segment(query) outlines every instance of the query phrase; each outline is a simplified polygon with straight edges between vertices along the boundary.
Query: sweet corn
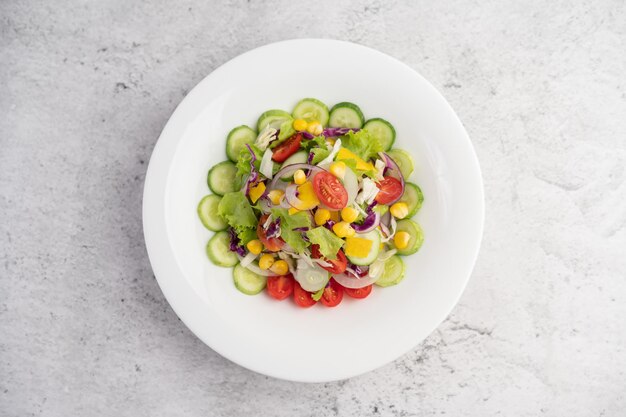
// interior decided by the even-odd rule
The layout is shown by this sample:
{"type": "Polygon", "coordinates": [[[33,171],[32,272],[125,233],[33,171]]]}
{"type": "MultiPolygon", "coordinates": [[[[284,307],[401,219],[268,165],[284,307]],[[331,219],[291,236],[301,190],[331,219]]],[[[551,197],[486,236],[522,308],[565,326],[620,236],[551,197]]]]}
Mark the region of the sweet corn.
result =
{"type": "Polygon", "coordinates": [[[272,264],[270,268],[270,271],[278,275],[285,275],[290,272],[289,271],[288,265],[286,261],[284,260],[278,260],[272,264]]]}
{"type": "Polygon", "coordinates": [[[284,195],[284,191],[280,190],[273,190],[268,193],[268,196],[273,205],[279,205],[281,200],[284,195]]]}
{"type": "Polygon", "coordinates": [[[305,183],[306,181],[306,175],[302,169],[299,169],[295,171],[294,176],[293,174],[294,181],[297,185],[301,185],[305,183]]]}
{"type": "Polygon", "coordinates": [[[359,213],[355,208],[351,207],[346,207],[341,210],[341,216],[344,221],[348,223],[350,223],[354,222],[357,218],[359,214],[359,213]]]}
{"type": "Polygon", "coordinates": [[[350,237],[354,235],[355,233],[354,229],[350,226],[350,224],[344,221],[342,221],[337,223],[332,227],[333,231],[337,236],[341,238],[350,237]]]}
{"type": "Polygon", "coordinates": [[[261,242],[260,241],[255,239],[248,242],[246,246],[250,252],[254,254],[254,255],[258,255],[263,250],[263,246],[261,242]]]}
{"type": "Polygon", "coordinates": [[[293,215],[298,213],[299,212],[301,211],[299,210],[298,209],[294,207],[290,207],[288,210],[289,215],[293,215]]]}
{"type": "Polygon", "coordinates": [[[306,129],[308,132],[314,135],[319,135],[322,133],[323,129],[322,125],[317,121],[313,121],[308,124],[308,125],[306,129]]]}
{"type": "Polygon", "coordinates": [[[320,226],[326,223],[331,218],[331,214],[329,210],[323,208],[319,208],[316,212],[314,218],[315,222],[317,226],[320,226]]]}
{"type": "Polygon", "coordinates": [[[263,270],[267,270],[268,269],[273,265],[275,260],[273,256],[269,254],[264,254],[260,257],[259,262],[259,268],[263,270]]]}
{"type": "Polygon", "coordinates": [[[406,203],[402,202],[397,202],[390,207],[390,213],[395,217],[399,219],[401,219],[407,216],[408,214],[408,206],[406,203]]]}
{"type": "Polygon", "coordinates": [[[338,161],[332,163],[329,168],[330,173],[337,177],[338,178],[343,179],[345,175],[346,168],[346,164],[342,161],[338,161]]]}
{"type": "Polygon", "coordinates": [[[411,237],[410,234],[404,231],[400,231],[395,234],[394,239],[394,245],[395,245],[397,249],[403,249],[407,248],[409,242],[411,237]]]}
{"type": "Polygon", "coordinates": [[[307,129],[308,125],[308,124],[305,120],[301,119],[295,119],[293,122],[293,128],[297,131],[303,131],[307,129]]]}

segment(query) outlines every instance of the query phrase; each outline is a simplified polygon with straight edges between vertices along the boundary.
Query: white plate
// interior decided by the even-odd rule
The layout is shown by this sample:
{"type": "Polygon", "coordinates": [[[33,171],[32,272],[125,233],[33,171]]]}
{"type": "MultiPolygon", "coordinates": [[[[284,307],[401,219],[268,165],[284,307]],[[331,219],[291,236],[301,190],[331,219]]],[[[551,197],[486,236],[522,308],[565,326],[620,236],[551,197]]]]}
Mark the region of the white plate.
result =
{"type": "Polygon", "coordinates": [[[426,80],[406,65],[384,54],[362,46],[333,40],[294,40],[267,45],[248,52],[224,64],[199,83],[180,104],[165,127],[153,151],[145,183],[143,207],[144,234],[151,263],[161,289],[177,315],[200,339],[223,356],[253,371],[288,380],[314,382],[344,379],[375,369],[397,358],[417,345],[443,321],[458,300],[469,278],[480,246],[484,212],[482,179],[476,155],[466,132],[449,104],[426,80]],[[400,285],[387,288],[376,288],[366,300],[345,300],[335,309],[318,306],[302,310],[289,300],[278,303],[265,295],[245,296],[234,288],[231,269],[214,267],[205,255],[205,245],[211,234],[200,223],[196,214],[197,202],[209,192],[206,182],[207,170],[225,158],[225,138],[230,129],[241,124],[256,125],[257,118],[263,111],[274,108],[290,110],[302,97],[315,97],[330,105],[342,101],[350,101],[359,105],[367,118],[381,117],[390,121],[398,132],[395,146],[411,151],[417,167],[410,180],[422,187],[425,198],[424,205],[416,217],[425,232],[425,242],[417,254],[404,258],[408,274],[400,285]]]}

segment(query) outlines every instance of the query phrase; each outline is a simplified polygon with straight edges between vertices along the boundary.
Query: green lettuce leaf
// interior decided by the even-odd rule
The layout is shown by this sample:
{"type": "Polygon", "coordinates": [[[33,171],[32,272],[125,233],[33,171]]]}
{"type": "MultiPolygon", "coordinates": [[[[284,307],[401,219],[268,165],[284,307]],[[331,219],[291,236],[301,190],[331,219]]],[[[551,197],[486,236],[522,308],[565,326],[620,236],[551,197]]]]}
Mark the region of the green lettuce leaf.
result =
{"type": "Polygon", "coordinates": [[[357,132],[349,131],[342,139],[342,145],[366,161],[376,156],[380,152],[384,150],[378,139],[372,136],[365,130],[361,130],[357,132]]]}
{"type": "Polygon", "coordinates": [[[218,214],[224,218],[227,222],[235,231],[243,246],[251,240],[256,238],[256,233],[257,219],[251,206],[248,200],[243,193],[236,191],[224,195],[218,206],[218,214]]]}
{"type": "MultiPolygon", "coordinates": [[[[250,173],[251,172],[250,163],[252,157],[247,147],[244,146],[240,152],[236,165],[237,171],[235,178],[235,183],[236,188],[241,188],[244,182],[250,173]]],[[[260,167],[260,162],[264,153],[254,144],[250,144],[250,147],[253,151],[256,157],[256,161],[254,163],[255,169],[258,171],[260,167]]]]}
{"type": "Polygon", "coordinates": [[[333,260],[337,258],[337,254],[339,250],[343,245],[344,241],[333,233],[324,227],[320,226],[306,232],[306,234],[309,239],[311,244],[317,244],[321,253],[325,258],[333,260]]]}
{"type": "Polygon", "coordinates": [[[317,136],[312,139],[308,140],[303,140],[301,144],[301,147],[306,151],[310,151],[315,148],[322,148],[327,149],[325,137],[323,136],[317,136]]]}
{"type": "Polygon", "coordinates": [[[276,140],[270,143],[269,147],[272,149],[276,148],[279,145],[296,133],[295,129],[293,127],[293,119],[290,119],[283,122],[280,126],[278,136],[276,140]]]}
{"type": "Polygon", "coordinates": [[[311,161],[311,164],[315,165],[323,160],[330,154],[330,150],[329,150],[325,148],[313,148],[311,152],[313,152],[314,155],[311,161]]]}
{"type": "Polygon", "coordinates": [[[311,295],[311,296],[314,301],[318,301],[322,298],[326,285],[319,290],[311,295]]]}
{"type": "Polygon", "coordinates": [[[301,231],[295,230],[296,228],[311,227],[311,220],[308,214],[304,212],[299,212],[292,215],[289,214],[287,209],[277,208],[271,211],[273,217],[281,220],[280,226],[281,230],[280,237],[298,253],[302,253],[309,243],[303,239],[301,231]]]}

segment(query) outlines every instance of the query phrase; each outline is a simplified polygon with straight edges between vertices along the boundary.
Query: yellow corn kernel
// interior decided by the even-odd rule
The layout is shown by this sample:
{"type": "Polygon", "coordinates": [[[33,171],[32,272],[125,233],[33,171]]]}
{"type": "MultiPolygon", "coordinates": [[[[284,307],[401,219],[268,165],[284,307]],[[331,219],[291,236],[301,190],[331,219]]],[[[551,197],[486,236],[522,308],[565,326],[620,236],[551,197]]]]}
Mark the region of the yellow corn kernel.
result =
{"type": "Polygon", "coordinates": [[[263,182],[259,182],[256,186],[252,187],[249,192],[249,196],[252,202],[252,203],[256,203],[258,199],[262,196],[266,189],[266,187],[264,183],[263,182]]]}
{"type": "Polygon", "coordinates": [[[279,205],[281,200],[284,195],[284,191],[280,190],[273,190],[268,193],[268,196],[273,205],[279,205]]]}
{"type": "Polygon", "coordinates": [[[357,218],[359,214],[359,213],[355,208],[351,207],[346,207],[341,210],[341,216],[344,221],[348,223],[350,223],[354,222],[357,218]]]}
{"type": "Polygon", "coordinates": [[[301,185],[305,183],[306,181],[306,175],[302,169],[299,169],[295,171],[294,176],[293,174],[294,181],[297,185],[301,185]]]}
{"type": "Polygon", "coordinates": [[[308,132],[314,135],[319,135],[322,133],[323,129],[322,125],[317,121],[313,121],[308,124],[308,125],[306,129],[308,132]]]}
{"type": "Polygon", "coordinates": [[[332,163],[329,168],[330,173],[337,177],[338,178],[343,179],[345,175],[346,168],[346,164],[342,161],[338,161],[332,163]]]}
{"type": "Polygon", "coordinates": [[[263,270],[267,270],[268,269],[273,265],[275,260],[273,256],[269,254],[264,254],[260,257],[259,262],[259,268],[263,270]]]}
{"type": "Polygon", "coordinates": [[[331,214],[329,210],[323,208],[319,208],[316,212],[314,218],[315,222],[317,226],[320,226],[326,223],[331,218],[331,214]]]}
{"type": "Polygon", "coordinates": [[[334,221],[335,223],[340,221],[340,212],[338,211],[330,211],[330,220],[334,221]]]}
{"type": "Polygon", "coordinates": [[[263,250],[263,246],[261,242],[260,241],[255,239],[248,242],[246,246],[250,252],[254,254],[254,255],[258,255],[263,250]]]}
{"type": "Polygon", "coordinates": [[[333,231],[338,237],[343,238],[352,236],[355,232],[353,228],[350,225],[350,224],[344,221],[342,221],[337,223],[332,227],[333,231]]]}
{"type": "Polygon", "coordinates": [[[394,239],[394,244],[397,249],[403,249],[407,248],[409,242],[411,237],[410,234],[404,231],[400,231],[395,234],[394,239]]]}
{"type": "Polygon", "coordinates": [[[297,131],[303,131],[307,129],[308,125],[308,124],[305,120],[301,119],[295,119],[293,122],[293,128],[297,131]]]}
{"type": "Polygon", "coordinates": [[[397,202],[390,207],[390,213],[395,217],[399,219],[401,219],[407,216],[408,214],[408,206],[406,203],[402,202],[397,202]]]}
{"type": "Polygon", "coordinates": [[[301,211],[296,208],[292,207],[291,206],[288,210],[288,213],[291,215],[293,215],[301,211]]]}
{"type": "Polygon", "coordinates": [[[285,275],[289,273],[288,263],[284,260],[278,260],[272,264],[270,268],[270,271],[278,275],[285,275]]]}

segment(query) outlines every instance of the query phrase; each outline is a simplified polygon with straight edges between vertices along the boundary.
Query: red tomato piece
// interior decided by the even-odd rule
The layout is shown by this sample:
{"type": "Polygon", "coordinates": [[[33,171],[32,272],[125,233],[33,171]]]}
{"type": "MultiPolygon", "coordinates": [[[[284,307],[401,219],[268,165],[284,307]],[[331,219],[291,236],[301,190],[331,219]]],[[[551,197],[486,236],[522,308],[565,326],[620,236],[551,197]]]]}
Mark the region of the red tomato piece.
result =
{"type": "Polygon", "coordinates": [[[294,300],[296,304],[300,307],[307,308],[313,306],[317,302],[312,298],[311,293],[304,290],[297,281],[294,280],[294,286],[293,290],[294,300]]]}
{"type": "Polygon", "coordinates": [[[313,178],[313,186],[315,194],[323,205],[333,210],[337,210],[346,207],[348,198],[348,194],[342,183],[333,175],[328,172],[318,172],[313,178]]]}
{"type": "Polygon", "coordinates": [[[319,249],[319,245],[315,244],[311,246],[311,254],[314,259],[321,259],[332,264],[328,267],[322,266],[322,268],[334,274],[338,274],[342,273],[346,270],[347,264],[347,259],[343,251],[340,248],[337,254],[337,259],[333,260],[323,257],[319,249]]]}
{"type": "Polygon", "coordinates": [[[275,162],[281,163],[285,161],[288,157],[297,152],[300,146],[302,139],[302,133],[297,133],[290,137],[273,149],[273,153],[272,158],[275,162]]]}
{"type": "Polygon", "coordinates": [[[373,285],[369,285],[364,287],[356,289],[348,288],[344,288],[346,295],[351,296],[349,297],[360,299],[365,298],[371,293],[373,285]]]}
{"type": "Polygon", "coordinates": [[[263,215],[259,220],[257,227],[257,235],[259,239],[263,244],[268,251],[275,252],[279,251],[283,247],[285,242],[280,238],[267,238],[265,229],[263,229],[263,225],[267,219],[269,215],[263,215]]]}
{"type": "Polygon", "coordinates": [[[342,301],[344,289],[335,281],[332,278],[329,283],[325,289],[320,300],[326,307],[334,307],[338,305],[342,301]]]}
{"type": "Polygon", "coordinates": [[[283,300],[288,297],[293,293],[294,287],[294,280],[293,275],[290,274],[282,276],[271,276],[267,278],[267,284],[266,288],[269,295],[274,298],[278,300],[283,300]]]}
{"type": "Polygon", "coordinates": [[[401,182],[397,179],[392,177],[386,177],[375,185],[379,188],[379,191],[375,198],[375,201],[380,204],[388,205],[393,203],[400,199],[402,195],[402,186],[401,182]]]}

